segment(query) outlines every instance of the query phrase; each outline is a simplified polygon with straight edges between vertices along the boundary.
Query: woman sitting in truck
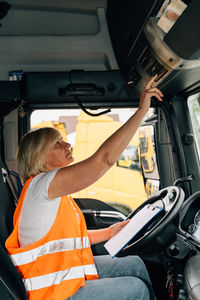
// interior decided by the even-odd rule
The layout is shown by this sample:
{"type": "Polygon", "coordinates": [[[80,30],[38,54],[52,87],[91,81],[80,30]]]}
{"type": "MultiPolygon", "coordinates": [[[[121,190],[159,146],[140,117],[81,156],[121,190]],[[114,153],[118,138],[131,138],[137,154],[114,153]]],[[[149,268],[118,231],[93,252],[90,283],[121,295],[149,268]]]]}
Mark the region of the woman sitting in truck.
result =
{"type": "Polygon", "coordinates": [[[14,216],[14,229],[6,243],[6,247],[24,282],[29,300],[54,300],[75,299],[116,300],[139,299],[144,300],[155,299],[150,279],[143,261],[137,256],[130,256],[112,259],[109,255],[93,257],[90,246],[108,240],[126,225],[128,221],[121,222],[104,229],[96,230],[87,230],[83,214],[70,195],[89,186],[101,177],[114,163],[132,138],[149,108],[152,95],[162,102],[162,93],[156,88],[151,87],[155,78],[155,75],[147,84],[140,97],[139,107],[133,116],[119,129],[106,140],[92,156],[76,164],[69,165],[73,162],[70,144],[64,142],[59,132],[53,128],[43,128],[27,133],[23,138],[20,144],[17,157],[18,161],[19,173],[24,185],[14,216]]]}

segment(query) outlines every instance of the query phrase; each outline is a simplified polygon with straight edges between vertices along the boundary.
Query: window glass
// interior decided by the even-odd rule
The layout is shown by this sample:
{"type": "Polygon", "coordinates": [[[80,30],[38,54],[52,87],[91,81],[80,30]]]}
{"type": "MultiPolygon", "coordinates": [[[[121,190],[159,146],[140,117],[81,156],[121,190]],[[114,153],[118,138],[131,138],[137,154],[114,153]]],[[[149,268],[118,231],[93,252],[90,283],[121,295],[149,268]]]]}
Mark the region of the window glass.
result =
{"type": "Polygon", "coordinates": [[[160,180],[158,170],[156,155],[154,132],[154,126],[151,124],[147,125],[145,125],[141,126],[139,131],[140,151],[140,160],[145,182],[145,188],[148,195],[149,196],[153,195],[153,194],[159,190],[160,180]]]}
{"type": "Polygon", "coordinates": [[[200,159],[200,93],[194,95],[189,97],[188,99],[188,103],[189,111],[191,116],[191,120],[193,128],[196,141],[197,149],[199,156],[200,159]]]}
{"type": "Polygon", "coordinates": [[[141,167],[140,163],[138,150],[139,150],[138,146],[136,146],[128,145],[126,149],[124,150],[120,156],[117,161],[117,166],[126,168],[134,170],[138,170],[141,171],[141,167]]]}
{"type": "MultiPolygon", "coordinates": [[[[146,200],[148,196],[155,190],[151,182],[146,186],[147,180],[144,178],[141,164],[145,164],[145,160],[147,156],[143,148],[142,159],[140,151],[140,132],[138,128],[136,133],[113,167],[102,177],[92,185],[87,188],[72,195],[75,198],[94,198],[104,201],[118,209],[127,215],[128,214],[146,200]]],[[[31,128],[34,129],[42,127],[54,127],[60,131],[65,141],[67,140],[72,146],[72,152],[74,159],[74,163],[82,160],[88,157],[96,151],[100,145],[130,117],[134,113],[135,109],[113,109],[111,113],[97,117],[92,117],[79,110],[37,110],[32,113],[31,118],[31,128]]],[[[152,172],[152,166],[146,165],[146,172],[152,172]]],[[[151,164],[155,165],[155,158],[151,148],[152,159],[151,164]]],[[[151,109],[147,117],[153,113],[151,109]]],[[[146,151],[149,155],[149,150],[146,151]]]]}

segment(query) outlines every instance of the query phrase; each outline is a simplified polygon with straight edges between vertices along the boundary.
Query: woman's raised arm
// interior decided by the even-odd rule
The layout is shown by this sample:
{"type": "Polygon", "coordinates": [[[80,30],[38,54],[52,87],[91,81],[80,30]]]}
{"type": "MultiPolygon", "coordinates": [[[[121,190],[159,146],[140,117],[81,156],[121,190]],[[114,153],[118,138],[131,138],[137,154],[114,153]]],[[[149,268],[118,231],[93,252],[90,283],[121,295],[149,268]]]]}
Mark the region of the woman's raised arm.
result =
{"type": "Polygon", "coordinates": [[[161,102],[163,95],[160,90],[155,87],[151,87],[156,77],[157,76],[153,76],[147,83],[144,89],[141,94],[140,99],[139,106],[137,110],[134,115],[106,140],[93,155],[86,159],[80,162],[63,168],[58,171],[51,183],[49,187],[49,198],[54,198],[68,194],[74,193],[79,191],[87,187],[92,184],[100,178],[116,161],[122,152],[127,146],[140,125],[141,122],[150,107],[151,98],[152,96],[156,97],[161,102]]]}

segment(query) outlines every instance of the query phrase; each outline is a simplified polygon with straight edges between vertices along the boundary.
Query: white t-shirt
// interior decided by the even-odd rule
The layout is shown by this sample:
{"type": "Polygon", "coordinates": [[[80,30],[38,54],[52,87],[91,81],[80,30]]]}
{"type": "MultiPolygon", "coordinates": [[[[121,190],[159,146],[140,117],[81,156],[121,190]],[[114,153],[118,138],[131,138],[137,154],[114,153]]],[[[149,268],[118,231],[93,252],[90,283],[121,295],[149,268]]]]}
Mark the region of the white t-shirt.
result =
{"type": "Polygon", "coordinates": [[[52,180],[59,169],[54,170],[46,173],[42,173],[33,178],[27,190],[26,197],[25,197],[20,217],[18,229],[18,236],[19,242],[21,247],[24,247],[42,238],[50,229],[56,217],[60,202],[61,197],[53,199],[48,199],[48,191],[49,185],[52,180]]]}

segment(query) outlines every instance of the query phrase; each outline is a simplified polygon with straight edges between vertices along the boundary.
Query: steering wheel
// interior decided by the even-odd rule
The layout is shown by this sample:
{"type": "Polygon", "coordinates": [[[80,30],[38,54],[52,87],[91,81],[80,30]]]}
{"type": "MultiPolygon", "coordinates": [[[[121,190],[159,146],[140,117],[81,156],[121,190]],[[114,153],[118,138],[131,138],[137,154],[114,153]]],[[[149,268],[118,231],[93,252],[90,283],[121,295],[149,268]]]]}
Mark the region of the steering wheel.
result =
{"type": "Polygon", "coordinates": [[[130,253],[128,252],[135,253],[149,254],[161,250],[171,239],[177,231],[178,227],[178,218],[176,218],[181,207],[183,203],[185,194],[181,188],[176,186],[169,186],[161,190],[148,199],[127,217],[127,219],[133,218],[144,206],[149,205],[153,208],[156,206],[162,208],[162,212],[157,215],[146,224],[144,226],[131,240],[127,245],[127,246],[122,249],[119,254],[124,255],[130,253]]]}

